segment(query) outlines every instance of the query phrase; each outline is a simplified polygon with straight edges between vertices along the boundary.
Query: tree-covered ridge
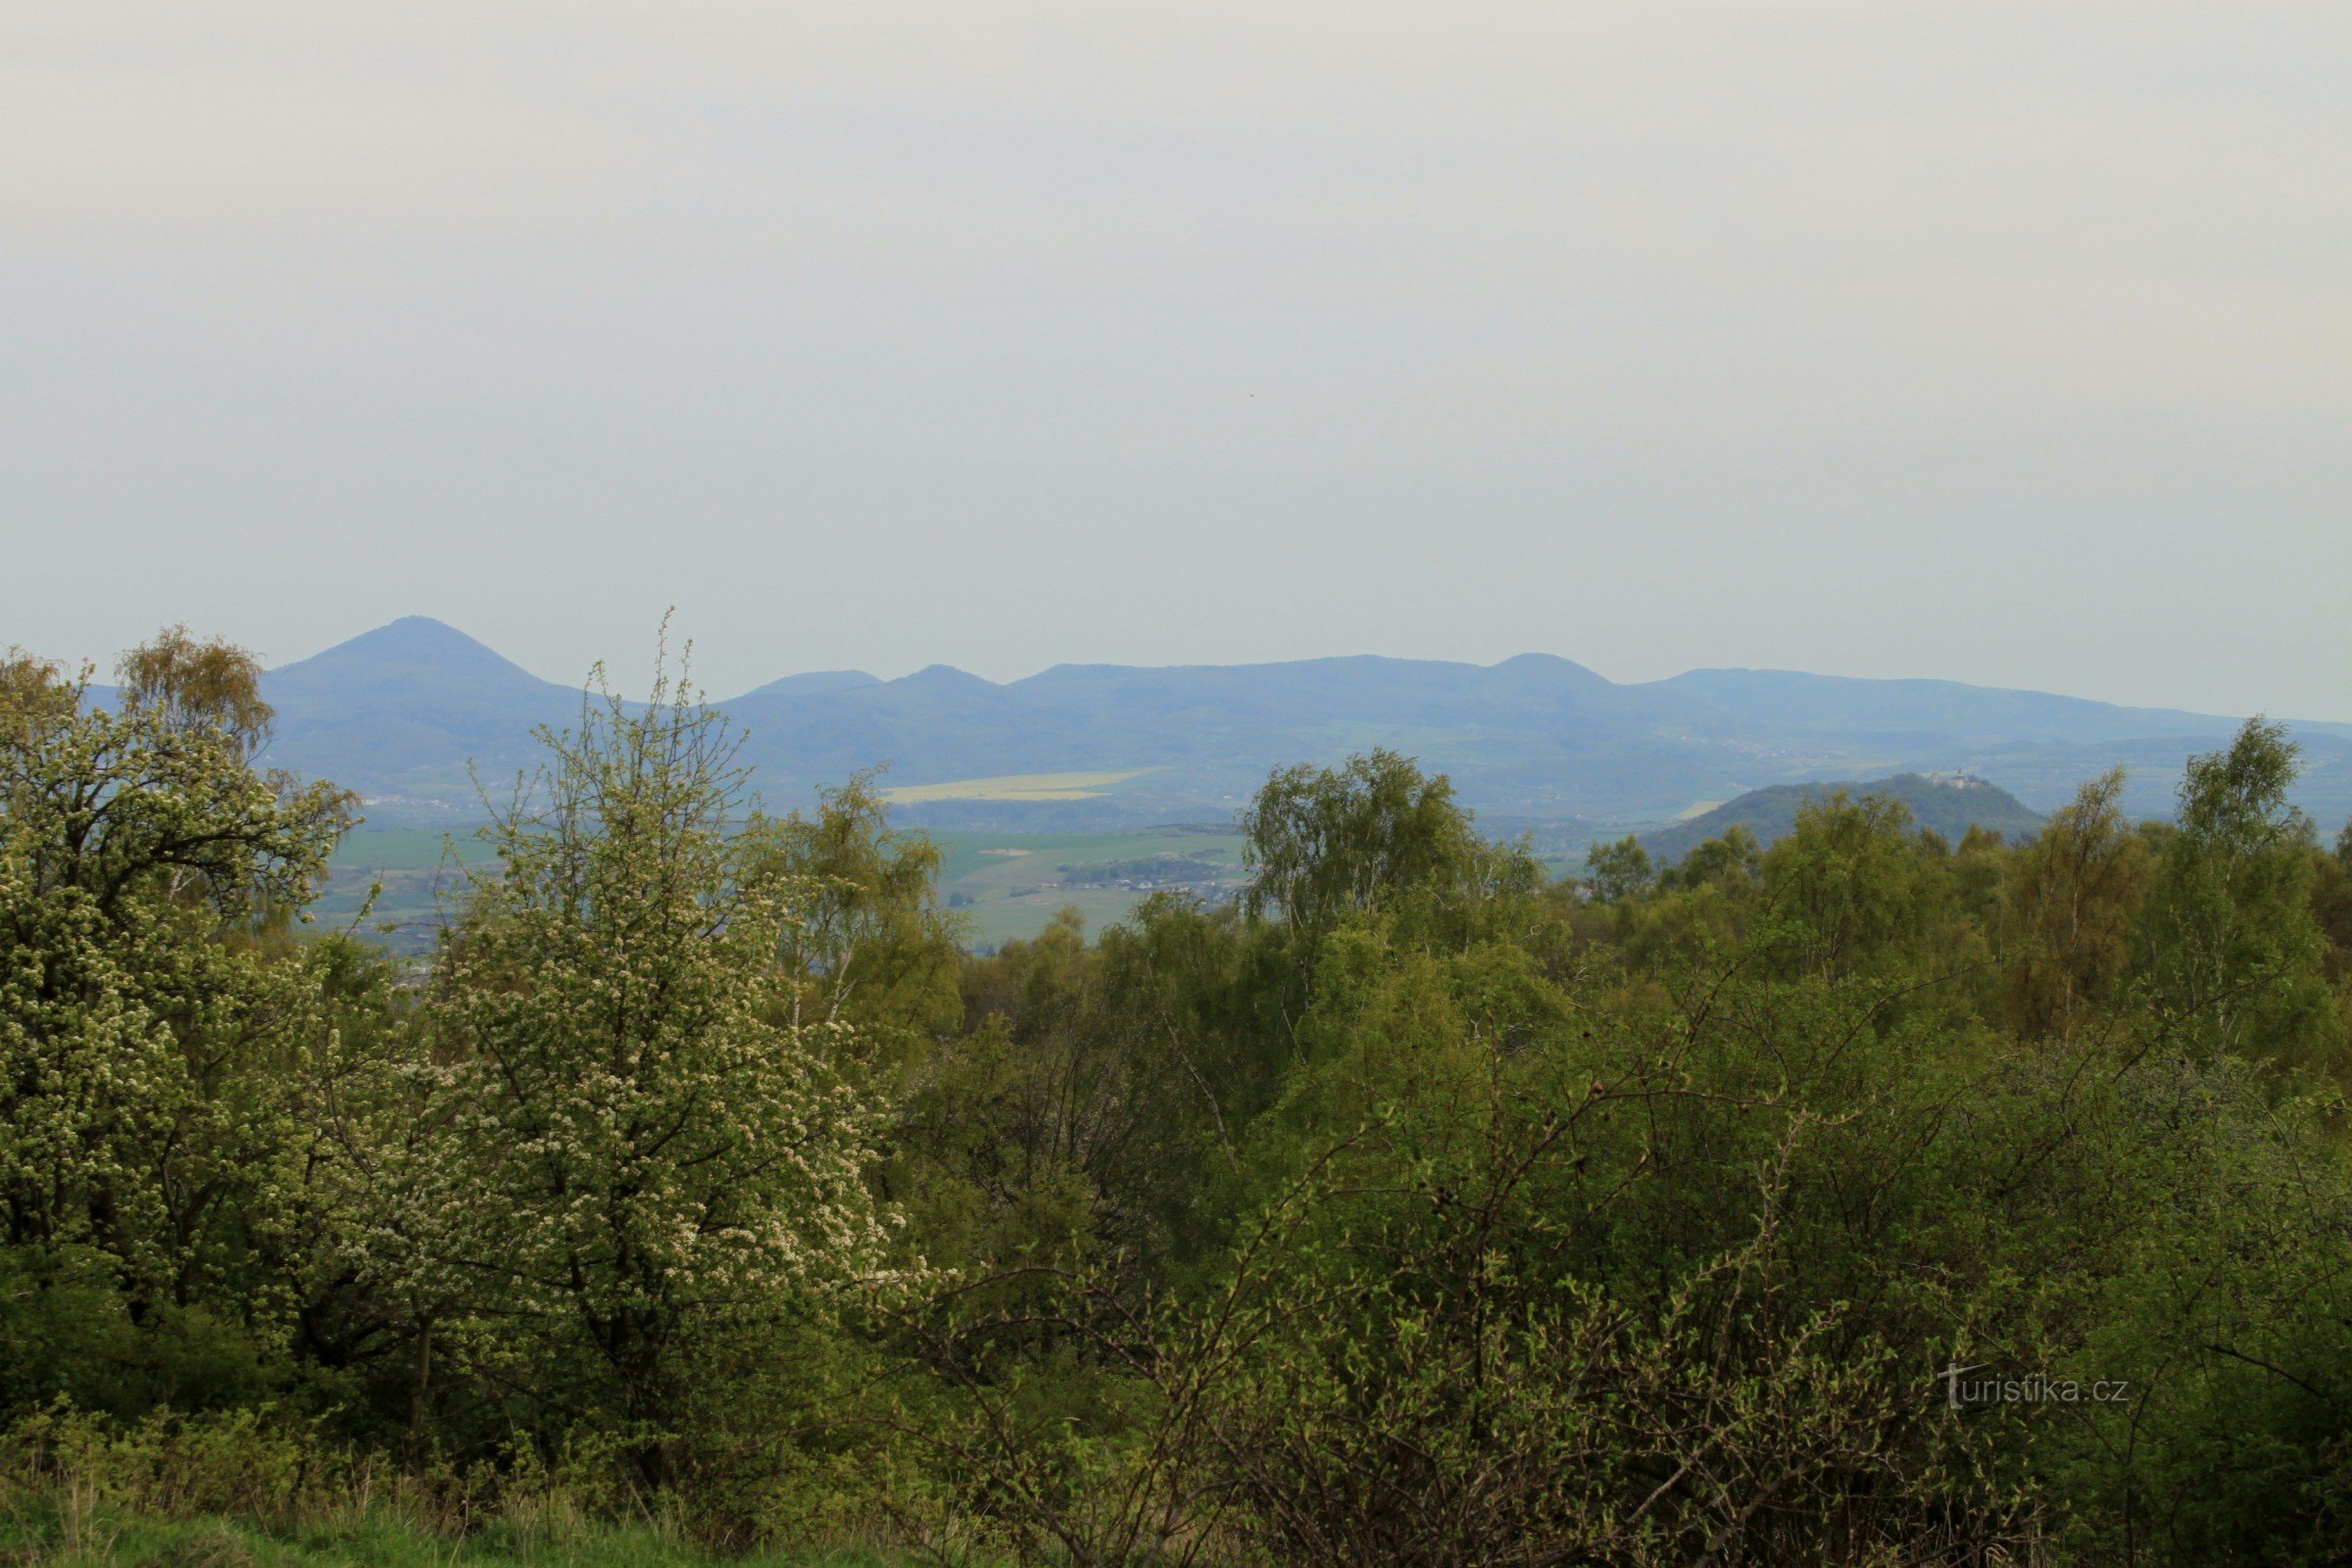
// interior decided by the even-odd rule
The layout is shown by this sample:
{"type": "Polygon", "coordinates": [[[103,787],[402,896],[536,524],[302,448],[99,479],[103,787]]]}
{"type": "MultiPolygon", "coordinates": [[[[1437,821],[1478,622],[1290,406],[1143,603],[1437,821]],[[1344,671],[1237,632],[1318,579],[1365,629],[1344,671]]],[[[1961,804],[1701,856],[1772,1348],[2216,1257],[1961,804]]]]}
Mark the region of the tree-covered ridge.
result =
{"type": "Polygon", "coordinates": [[[1747,793],[1674,825],[1639,835],[1644,850],[1659,863],[1674,863],[1704,843],[1724,837],[1733,827],[1741,827],[1766,847],[1794,830],[1800,812],[1811,802],[1834,793],[1882,796],[1902,803],[1915,826],[1956,842],[1975,827],[2003,836],[2035,833],[2045,819],[1995,784],[1964,775],[1902,774],[1870,781],[1831,781],[1799,785],[1777,785],[1747,793]]]}
{"type": "Polygon", "coordinates": [[[0,671],[0,1490],[40,1541],[67,1543],[101,1502],[154,1521],[228,1512],[259,1532],[381,1504],[455,1542],[524,1510],[655,1522],[718,1552],[859,1544],[950,1559],[1093,1563],[2325,1563],[2352,1553],[2352,1187],[2340,1105],[2352,1068],[2352,827],[2330,845],[2291,803],[2292,742],[2259,721],[2186,766],[2172,821],[2133,821],[2110,773],[2027,835],[1924,830],[1899,799],[1833,792],[1806,801],[1772,845],[1737,826],[1665,867],[1629,839],[1568,880],[1478,831],[1447,780],[1390,751],[1275,771],[1244,815],[1250,881],[1238,902],[1163,892],[1092,941],[1073,922],[976,959],[937,896],[938,849],[896,827],[864,777],[781,819],[748,809],[731,730],[682,683],[542,735],[543,766],[503,803],[455,922],[420,974],[303,916],[351,801],[255,767],[271,719],[249,659],[176,633],[133,654],[109,698],[23,655],[0,671]]]}

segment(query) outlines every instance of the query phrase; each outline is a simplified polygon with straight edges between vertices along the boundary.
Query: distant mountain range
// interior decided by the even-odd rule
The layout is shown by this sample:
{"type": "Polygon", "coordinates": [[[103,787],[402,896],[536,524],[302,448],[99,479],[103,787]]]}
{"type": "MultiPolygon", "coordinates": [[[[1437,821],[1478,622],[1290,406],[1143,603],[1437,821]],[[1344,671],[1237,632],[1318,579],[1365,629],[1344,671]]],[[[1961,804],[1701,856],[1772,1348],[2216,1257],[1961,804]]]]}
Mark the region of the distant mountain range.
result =
{"type": "MultiPolygon", "coordinates": [[[[1930,680],[1870,680],[1741,669],[1701,670],[1648,683],[1617,684],[1564,659],[1531,653],[1492,666],[1362,657],[1252,665],[1148,667],[1065,664],[1003,685],[940,664],[892,681],[850,670],[792,675],[718,704],[744,734],[743,757],[771,807],[801,805],[820,786],[887,761],[894,787],[997,780],[962,791],[923,790],[902,818],[942,827],[1073,831],[1228,818],[1275,766],[1390,746],[1446,772],[1490,826],[1572,838],[1581,831],[1666,824],[1699,803],[1726,801],[1768,786],[1896,773],[1963,772],[1994,781],[2036,811],[2060,805],[2082,780],[2118,763],[2132,770],[2127,806],[2139,814],[2165,814],[2185,757],[2227,741],[2236,719],[1930,680]],[[1005,778],[1041,774],[1087,776],[1007,792],[1005,778]]],[[[582,691],[536,677],[452,626],[411,616],[267,674],[264,691],[279,711],[269,762],[359,789],[378,825],[457,822],[480,814],[467,764],[495,791],[535,759],[531,727],[577,723],[582,691]]],[[[2295,723],[2309,764],[2298,798],[2330,828],[2352,810],[2352,724],[2295,723]]]]}
{"type": "Polygon", "coordinates": [[[1803,805],[1843,789],[1850,797],[1877,796],[1897,800],[1909,808],[1915,826],[1935,831],[1954,845],[1974,826],[2006,837],[2037,832],[2044,818],[1997,785],[1966,775],[1925,775],[1914,773],[1868,781],[1830,780],[1807,784],[1775,785],[1751,792],[1665,828],[1639,836],[1656,864],[1675,864],[1701,843],[1720,837],[1735,825],[1744,827],[1767,847],[1792,830],[1803,805]]]}

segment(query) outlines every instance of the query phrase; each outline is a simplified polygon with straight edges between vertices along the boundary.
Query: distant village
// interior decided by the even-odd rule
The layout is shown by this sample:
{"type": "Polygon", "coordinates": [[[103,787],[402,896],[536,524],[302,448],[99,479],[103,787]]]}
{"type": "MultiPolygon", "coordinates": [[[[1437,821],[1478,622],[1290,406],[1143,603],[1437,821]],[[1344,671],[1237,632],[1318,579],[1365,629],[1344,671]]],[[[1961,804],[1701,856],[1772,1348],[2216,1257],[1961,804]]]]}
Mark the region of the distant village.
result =
{"type": "MultiPolygon", "coordinates": [[[[1167,890],[1184,890],[1210,904],[1224,903],[1237,893],[1245,878],[1241,867],[1233,861],[1212,856],[1164,853],[1145,858],[1103,862],[1071,861],[1055,865],[1056,878],[1007,888],[1007,896],[1016,898],[1045,894],[1095,891],[1116,891],[1142,894],[1167,890]]],[[[968,893],[955,892],[947,899],[951,907],[968,907],[975,902],[968,893]]]]}

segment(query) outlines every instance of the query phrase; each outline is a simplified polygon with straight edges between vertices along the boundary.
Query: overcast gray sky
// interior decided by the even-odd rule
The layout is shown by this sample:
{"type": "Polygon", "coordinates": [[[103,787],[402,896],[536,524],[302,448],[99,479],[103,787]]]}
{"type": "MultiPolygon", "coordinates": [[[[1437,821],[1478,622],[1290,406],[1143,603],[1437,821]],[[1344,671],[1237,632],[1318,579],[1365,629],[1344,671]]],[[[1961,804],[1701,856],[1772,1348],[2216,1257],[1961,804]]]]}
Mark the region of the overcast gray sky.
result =
{"type": "Polygon", "coordinates": [[[1953,678],[2214,710],[2352,719],[2352,4],[1561,0],[1550,3],[736,3],[0,0],[0,642],[102,661],[169,619],[226,634],[281,663],[405,612],[439,615],[552,678],[643,666],[667,605],[719,695],[800,668],[955,663],[1002,679],[1060,662],[1236,662],[1361,652],[1486,661],[1542,649],[1631,680],[1715,663],[1953,678]]]}

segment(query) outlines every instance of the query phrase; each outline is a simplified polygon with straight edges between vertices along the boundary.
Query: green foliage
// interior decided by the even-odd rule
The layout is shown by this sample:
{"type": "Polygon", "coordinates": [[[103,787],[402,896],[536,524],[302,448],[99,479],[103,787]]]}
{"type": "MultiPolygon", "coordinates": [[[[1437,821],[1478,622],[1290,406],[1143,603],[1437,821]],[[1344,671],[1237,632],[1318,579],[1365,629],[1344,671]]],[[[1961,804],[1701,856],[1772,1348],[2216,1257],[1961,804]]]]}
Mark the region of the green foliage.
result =
{"type": "Polygon", "coordinates": [[[1629,837],[1611,844],[1593,846],[1588,853],[1586,883],[1596,901],[1611,904],[1621,903],[1648,890],[1655,879],[1649,854],[1635,836],[1629,837]]]}
{"type": "Polygon", "coordinates": [[[871,1045],[885,1043],[901,1065],[919,1054],[924,1040],[953,1028],[960,1016],[958,922],[940,908],[936,891],[943,856],[927,836],[891,831],[885,803],[867,774],[822,793],[816,815],[756,820],[746,828],[744,852],[755,875],[791,889],[794,914],[783,930],[782,956],[786,970],[803,979],[802,1012],[851,1022],[871,1045]]]}
{"type": "Polygon", "coordinates": [[[2145,842],[2132,834],[2118,806],[2124,780],[2119,768],[2086,785],[2070,805],[2053,815],[2040,835],[2012,858],[2001,920],[2006,961],[2001,1002],[2005,1019],[2022,1035],[2067,1034],[2109,1010],[2126,974],[2150,874],[2145,842]]]}
{"type": "Polygon", "coordinates": [[[636,1433],[647,1480],[671,1480],[674,1433],[710,1339],[760,1330],[849,1286],[881,1282],[888,1232],[866,1190],[871,1117],[841,1062],[847,1023],[802,1020],[777,958],[797,933],[787,866],[760,835],[731,835],[729,752],[717,717],[660,683],[653,703],[633,714],[614,698],[588,709],[579,733],[548,739],[555,758],[529,796],[493,830],[501,871],[478,878],[473,905],[437,962],[409,1072],[421,1088],[426,1134],[402,1150],[381,1183],[388,1247],[358,1263],[386,1285],[439,1303],[458,1352],[494,1380],[559,1413],[636,1433]]]}
{"type": "Polygon", "coordinates": [[[1300,765],[1274,773],[1243,817],[1247,862],[1254,872],[1243,900],[1251,913],[1271,917],[1311,933],[1326,930],[1348,913],[1377,909],[1406,892],[1476,874],[1483,851],[1445,777],[1427,778],[1406,758],[1377,749],[1333,770],[1300,765]]]}
{"type": "Polygon", "coordinates": [[[1839,789],[1851,797],[1874,795],[1901,802],[1922,829],[1935,831],[1949,841],[1957,841],[1974,828],[2004,842],[2013,837],[2030,838],[2041,828],[2043,818],[2001,788],[1980,779],[1906,773],[1864,782],[1822,782],[1766,786],[1642,837],[1645,850],[1662,864],[1679,865],[1701,842],[1726,838],[1736,828],[1766,845],[1776,842],[1793,827],[1796,815],[1808,803],[1839,789]]]}
{"type": "Polygon", "coordinates": [[[717,1560],[777,1568],[888,1568],[910,1559],[896,1551],[853,1546],[713,1557],[667,1512],[603,1519],[569,1469],[526,1467],[509,1476],[402,1473],[323,1443],[315,1431],[267,1411],[246,1410],[194,1419],[159,1414],[126,1426],[67,1412],[36,1413],[0,1434],[0,1551],[13,1561],[200,1568],[370,1564],[385,1568],[536,1564],[543,1568],[701,1568],[717,1560]]]}
{"type": "Polygon", "coordinates": [[[2250,719],[2229,750],[2193,758],[2180,791],[2179,827],[2167,839],[2147,919],[2155,1004],[2192,1051],[2260,1057],[2292,1068],[2344,1071],[2342,1027],[2325,982],[2326,940],[2311,906],[2314,826],[2285,801],[2298,754],[2280,726],[2250,719]]]}
{"type": "MultiPolygon", "coordinates": [[[[1728,887],[1747,883],[1762,874],[1764,847],[1744,825],[1734,823],[1720,837],[1707,840],[1693,847],[1682,860],[1659,875],[1659,885],[1668,888],[1695,888],[1710,885],[1728,887]]],[[[1642,889],[1643,879],[1637,877],[1617,898],[1642,889]]],[[[1638,842],[1628,841],[1636,855],[1643,852],[1638,842]]]]}
{"type": "Polygon", "coordinates": [[[1891,799],[1835,792],[1801,808],[1792,832],[1774,846],[1762,861],[1765,886],[1779,923],[1776,958],[1790,972],[1826,977],[1849,977],[1884,972],[1915,958],[1930,932],[1932,868],[1920,843],[1911,837],[1908,808],[1891,799]]]}
{"type": "Polygon", "coordinates": [[[110,1346],[113,1372],[95,1355],[25,1365],[7,1392],[22,1399],[58,1388],[111,1403],[229,1396],[238,1383],[216,1363],[251,1359],[255,1348],[205,1349],[237,1323],[266,1338],[290,1307],[279,1283],[299,1228],[303,1178],[297,1080],[320,1020],[305,963],[284,935],[292,913],[311,899],[350,806],[334,789],[255,774],[247,753],[268,712],[251,686],[252,665],[171,634],[126,658],[127,690],[119,711],[89,709],[85,684],[18,659],[0,697],[0,1232],[13,1288],[0,1326],[29,1348],[110,1346]]]}
{"type": "Polygon", "coordinates": [[[1769,850],[1737,825],[1660,872],[1633,840],[1594,851],[1586,878],[1547,887],[1524,850],[1483,842],[1445,781],[1389,753],[1275,774],[1245,819],[1251,883],[1235,906],[1158,892],[1092,942],[1074,915],[982,958],[959,955],[931,840],[898,832],[866,778],[781,821],[744,810],[729,735],[688,693],[592,704],[489,835],[459,919],[424,966],[297,923],[350,805],[251,767],[268,720],[242,655],[172,632],[127,662],[120,713],[37,660],[0,664],[0,1398],[6,1544],[96,1561],[675,1561],[818,1541],[972,1560],[1088,1563],[2334,1563],[2352,1550],[2352,1315],[2340,1288],[2352,1204],[2343,1133],[2352,833],[2330,853],[2285,801],[2296,754],[2266,724],[2188,768],[2177,825],[2127,822],[2118,775],[2094,781],[2029,841],[1923,831],[1896,799],[1816,797],[1769,850]],[[1951,1406],[1950,1368],[2127,1390],[2112,1400],[1951,1406]]]}
{"type": "Polygon", "coordinates": [[[124,655],[119,665],[122,707],[150,714],[168,727],[188,733],[218,735],[250,754],[268,738],[275,713],[259,692],[260,662],[249,653],[220,639],[198,640],[184,624],[165,629],[156,638],[124,655]]]}

